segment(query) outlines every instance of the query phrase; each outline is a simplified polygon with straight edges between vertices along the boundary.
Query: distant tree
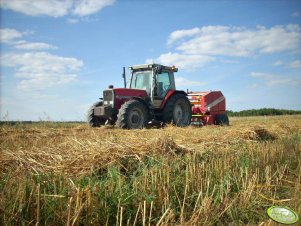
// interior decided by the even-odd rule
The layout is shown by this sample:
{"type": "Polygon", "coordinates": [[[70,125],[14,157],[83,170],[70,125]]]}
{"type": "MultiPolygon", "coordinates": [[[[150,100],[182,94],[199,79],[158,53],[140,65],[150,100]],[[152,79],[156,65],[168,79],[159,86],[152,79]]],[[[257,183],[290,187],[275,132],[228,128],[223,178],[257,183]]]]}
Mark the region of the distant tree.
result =
{"type": "Polygon", "coordinates": [[[259,109],[253,109],[240,111],[236,111],[228,110],[227,112],[228,116],[239,116],[243,117],[248,116],[261,116],[280,115],[288,115],[301,114],[301,111],[293,110],[280,109],[268,108],[263,108],[259,109]]]}

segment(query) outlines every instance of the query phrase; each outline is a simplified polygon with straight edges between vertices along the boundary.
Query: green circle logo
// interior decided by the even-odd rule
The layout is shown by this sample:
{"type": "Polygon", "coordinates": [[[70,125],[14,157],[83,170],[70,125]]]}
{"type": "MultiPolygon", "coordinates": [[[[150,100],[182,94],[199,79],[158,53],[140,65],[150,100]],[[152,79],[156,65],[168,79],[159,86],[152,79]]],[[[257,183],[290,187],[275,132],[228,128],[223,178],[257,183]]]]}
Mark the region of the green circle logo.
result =
{"type": "Polygon", "coordinates": [[[298,217],[297,213],[287,207],[277,206],[273,206],[269,208],[268,207],[267,213],[270,218],[277,222],[285,224],[292,224],[297,222],[298,221],[298,217]]]}

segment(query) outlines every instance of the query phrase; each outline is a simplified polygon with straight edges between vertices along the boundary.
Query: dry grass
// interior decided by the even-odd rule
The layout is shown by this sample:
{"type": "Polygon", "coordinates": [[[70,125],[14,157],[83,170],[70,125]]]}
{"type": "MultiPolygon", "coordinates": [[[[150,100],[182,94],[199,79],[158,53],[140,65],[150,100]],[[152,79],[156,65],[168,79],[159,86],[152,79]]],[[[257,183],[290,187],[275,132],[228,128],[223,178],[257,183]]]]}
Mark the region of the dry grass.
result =
{"type": "Polygon", "coordinates": [[[48,125],[35,127],[27,126],[12,127],[8,126],[2,126],[0,136],[1,144],[0,171],[6,171],[11,168],[21,167],[24,170],[31,170],[37,173],[65,173],[70,174],[89,173],[95,169],[103,168],[109,165],[114,164],[122,159],[131,157],[139,160],[142,156],[159,154],[164,156],[173,153],[202,152],[209,149],[224,150],[231,148],[229,145],[235,144],[241,141],[249,143],[256,143],[260,141],[271,141],[292,133],[299,133],[301,129],[301,116],[292,116],[290,117],[277,117],[271,118],[267,117],[233,118],[230,127],[209,127],[199,128],[195,127],[177,128],[171,126],[161,129],[127,130],[121,130],[116,128],[104,127],[92,129],[84,125],[77,125],[71,128],[49,128],[48,125]]]}
{"type": "Polygon", "coordinates": [[[301,208],[301,147],[301,116],[231,118],[231,127],[221,127],[211,126],[200,128],[193,127],[177,128],[170,126],[160,129],[124,130],[107,127],[92,129],[85,125],[78,124],[71,126],[54,126],[48,124],[8,126],[2,124],[0,135],[0,180],[0,223],[7,224],[24,222],[28,224],[73,225],[83,224],[100,225],[164,225],[168,224],[195,225],[270,223],[265,214],[266,207],[273,204],[284,204],[300,212],[301,208]]]}

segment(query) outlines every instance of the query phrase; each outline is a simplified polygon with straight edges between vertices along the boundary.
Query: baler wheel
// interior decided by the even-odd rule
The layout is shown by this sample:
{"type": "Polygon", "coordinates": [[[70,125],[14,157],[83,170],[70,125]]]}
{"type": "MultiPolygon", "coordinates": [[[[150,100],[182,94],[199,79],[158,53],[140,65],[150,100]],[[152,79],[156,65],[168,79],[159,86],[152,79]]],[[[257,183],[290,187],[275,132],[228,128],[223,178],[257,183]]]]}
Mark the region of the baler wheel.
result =
{"type": "Polygon", "coordinates": [[[191,110],[191,106],[190,102],[186,96],[182,94],[177,93],[173,95],[172,95],[168,101],[167,102],[163,111],[163,121],[166,123],[171,123],[179,127],[184,127],[189,125],[191,121],[191,114],[192,116],[191,110]]]}
{"type": "Polygon", "coordinates": [[[146,127],[147,124],[149,120],[149,114],[146,106],[141,102],[137,100],[129,100],[122,105],[117,116],[117,118],[116,125],[121,128],[128,129],[140,129],[146,127]]]}
{"type": "Polygon", "coordinates": [[[214,123],[215,125],[228,126],[229,126],[229,119],[227,115],[228,114],[218,114],[220,115],[216,115],[214,123]]]}
{"type": "Polygon", "coordinates": [[[102,106],[104,102],[100,101],[95,103],[89,108],[87,116],[87,120],[90,126],[93,127],[100,127],[100,126],[105,124],[106,120],[105,118],[96,117],[94,114],[94,108],[97,107],[102,106]]]}

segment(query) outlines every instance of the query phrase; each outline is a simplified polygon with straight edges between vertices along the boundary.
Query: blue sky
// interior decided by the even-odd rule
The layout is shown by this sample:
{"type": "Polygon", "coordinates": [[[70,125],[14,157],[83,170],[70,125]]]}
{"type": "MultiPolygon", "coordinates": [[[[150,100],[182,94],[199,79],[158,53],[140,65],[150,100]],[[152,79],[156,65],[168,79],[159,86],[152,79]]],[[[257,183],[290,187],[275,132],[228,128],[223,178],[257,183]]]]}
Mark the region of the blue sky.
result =
{"type": "Polygon", "coordinates": [[[236,111],[247,109],[268,107],[301,110],[301,1],[286,0],[264,1],[233,1],[159,0],[80,0],[76,1],[62,0],[33,1],[29,0],[1,0],[1,120],[84,120],[88,107],[98,99],[109,84],[119,87],[123,86],[121,75],[123,66],[153,62],[180,67],[176,77],[177,89],[198,91],[221,90],[227,98],[227,109],[236,111]]]}

